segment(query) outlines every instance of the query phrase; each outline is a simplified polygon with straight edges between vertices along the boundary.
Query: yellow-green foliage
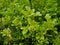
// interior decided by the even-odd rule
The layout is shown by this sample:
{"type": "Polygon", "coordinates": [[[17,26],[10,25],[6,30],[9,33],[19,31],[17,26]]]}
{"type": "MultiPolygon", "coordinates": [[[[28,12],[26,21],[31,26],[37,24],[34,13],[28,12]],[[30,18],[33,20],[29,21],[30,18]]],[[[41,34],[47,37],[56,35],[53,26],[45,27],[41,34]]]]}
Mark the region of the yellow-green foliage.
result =
{"type": "Polygon", "coordinates": [[[60,16],[59,18],[60,14],[60,5],[58,4],[60,4],[59,0],[0,0],[0,45],[60,45],[60,16]]]}

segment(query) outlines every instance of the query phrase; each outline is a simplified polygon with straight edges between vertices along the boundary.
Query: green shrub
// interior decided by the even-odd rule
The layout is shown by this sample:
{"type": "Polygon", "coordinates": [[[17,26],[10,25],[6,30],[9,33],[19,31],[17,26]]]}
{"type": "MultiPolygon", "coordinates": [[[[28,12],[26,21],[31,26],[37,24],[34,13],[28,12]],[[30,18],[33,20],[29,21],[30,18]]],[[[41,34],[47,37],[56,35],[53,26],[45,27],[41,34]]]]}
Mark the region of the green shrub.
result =
{"type": "Polygon", "coordinates": [[[60,18],[59,15],[60,17],[59,3],[60,5],[59,1],[55,0],[45,0],[47,1],[43,0],[0,0],[0,44],[3,45],[60,45],[60,34],[59,36],[60,32],[60,18]]]}

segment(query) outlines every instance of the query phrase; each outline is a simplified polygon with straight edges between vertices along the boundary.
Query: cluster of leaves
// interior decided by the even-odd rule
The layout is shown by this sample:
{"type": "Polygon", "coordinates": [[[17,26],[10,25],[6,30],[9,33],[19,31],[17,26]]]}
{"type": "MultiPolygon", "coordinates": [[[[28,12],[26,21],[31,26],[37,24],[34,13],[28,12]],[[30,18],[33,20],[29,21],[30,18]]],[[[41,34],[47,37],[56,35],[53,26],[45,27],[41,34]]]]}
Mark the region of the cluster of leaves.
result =
{"type": "Polygon", "coordinates": [[[59,0],[58,1],[56,0],[45,0],[47,1],[43,0],[0,0],[0,45],[60,45],[60,34],[59,36],[60,32],[60,16],[59,18],[60,14],[60,9],[59,11],[60,7],[59,4],[60,4],[59,0]]]}

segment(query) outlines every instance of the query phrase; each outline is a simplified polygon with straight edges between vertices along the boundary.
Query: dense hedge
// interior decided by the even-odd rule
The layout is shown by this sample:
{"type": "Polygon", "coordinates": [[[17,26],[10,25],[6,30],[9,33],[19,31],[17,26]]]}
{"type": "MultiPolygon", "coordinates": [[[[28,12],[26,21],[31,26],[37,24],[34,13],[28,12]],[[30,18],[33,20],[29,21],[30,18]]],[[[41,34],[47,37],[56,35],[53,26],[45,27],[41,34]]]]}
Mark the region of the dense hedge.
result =
{"type": "Polygon", "coordinates": [[[60,16],[59,18],[60,14],[60,0],[0,0],[0,45],[60,45],[60,16]]]}

